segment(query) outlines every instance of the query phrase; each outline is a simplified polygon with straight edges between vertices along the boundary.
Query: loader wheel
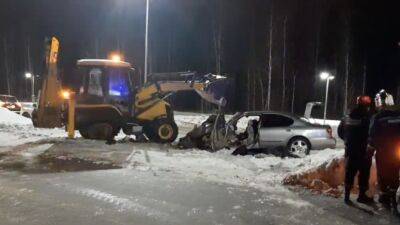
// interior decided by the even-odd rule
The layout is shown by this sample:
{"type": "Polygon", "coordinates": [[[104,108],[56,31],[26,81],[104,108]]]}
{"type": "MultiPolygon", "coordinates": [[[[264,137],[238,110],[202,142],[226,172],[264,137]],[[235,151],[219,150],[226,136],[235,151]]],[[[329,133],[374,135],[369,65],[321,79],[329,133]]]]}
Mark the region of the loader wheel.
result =
{"type": "Polygon", "coordinates": [[[105,123],[99,123],[91,125],[87,129],[88,139],[103,140],[110,140],[114,138],[114,136],[115,130],[111,124],[105,123]]]}
{"type": "Polygon", "coordinates": [[[146,136],[152,141],[160,143],[170,143],[174,141],[177,137],[178,133],[178,128],[175,122],[167,119],[161,119],[154,121],[146,130],[146,136]]]}
{"type": "Polygon", "coordinates": [[[81,136],[85,139],[89,139],[89,134],[87,129],[85,128],[81,128],[83,129],[79,129],[79,132],[81,136]]]}
{"type": "Polygon", "coordinates": [[[119,127],[113,127],[113,135],[116,136],[120,133],[121,128],[119,127]]]}

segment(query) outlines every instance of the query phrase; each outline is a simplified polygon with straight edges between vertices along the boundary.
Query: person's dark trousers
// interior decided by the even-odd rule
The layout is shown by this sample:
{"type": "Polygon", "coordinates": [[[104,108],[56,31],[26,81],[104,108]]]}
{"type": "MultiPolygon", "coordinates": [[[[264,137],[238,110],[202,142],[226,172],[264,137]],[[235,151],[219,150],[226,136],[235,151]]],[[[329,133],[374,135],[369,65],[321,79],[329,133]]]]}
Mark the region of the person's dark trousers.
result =
{"type": "Polygon", "coordinates": [[[380,191],[379,201],[385,205],[390,206],[391,203],[395,205],[398,203],[392,201],[395,200],[395,195],[397,190],[399,186],[399,182],[400,160],[396,156],[387,153],[390,151],[380,151],[378,150],[376,154],[376,160],[378,180],[380,191]]]}
{"type": "Polygon", "coordinates": [[[350,193],[351,190],[354,184],[354,180],[357,173],[358,171],[359,175],[358,177],[359,185],[359,190],[360,196],[365,196],[366,191],[369,189],[370,170],[372,162],[372,158],[371,157],[361,156],[348,156],[347,158],[346,156],[346,160],[345,187],[345,198],[348,200],[350,193]]]}

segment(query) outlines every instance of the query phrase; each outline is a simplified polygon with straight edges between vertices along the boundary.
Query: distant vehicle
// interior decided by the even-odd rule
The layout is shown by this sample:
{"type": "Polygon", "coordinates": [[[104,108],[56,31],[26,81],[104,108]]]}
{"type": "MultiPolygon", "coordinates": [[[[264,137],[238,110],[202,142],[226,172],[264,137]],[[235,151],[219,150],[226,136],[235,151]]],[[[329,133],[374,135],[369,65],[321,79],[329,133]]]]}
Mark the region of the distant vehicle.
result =
{"type": "Polygon", "coordinates": [[[7,95],[0,95],[0,107],[5,108],[11,111],[26,117],[30,118],[32,109],[31,111],[29,108],[22,106],[24,105],[20,103],[15,96],[7,95]]]}
{"type": "Polygon", "coordinates": [[[16,97],[9,95],[0,95],[0,107],[1,107],[5,108],[13,112],[20,113],[22,106],[20,102],[18,101],[16,97]]]}
{"type": "MultiPolygon", "coordinates": [[[[251,146],[251,147],[257,149],[270,149],[279,147],[283,147],[289,154],[300,157],[304,157],[310,153],[310,150],[320,150],[328,148],[335,148],[336,144],[336,140],[333,136],[331,127],[327,125],[322,125],[312,124],[301,118],[293,115],[277,112],[258,111],[253,112],[236,113],[227,124],[230,130],[236,132],[238,121],[244,117],[251,117],[252,122],[247,126],[246,130],[247,134],[250,129],[254,135],[251,146]]],[[[235,134],[239,136],[241,134],[235,134]]]]}

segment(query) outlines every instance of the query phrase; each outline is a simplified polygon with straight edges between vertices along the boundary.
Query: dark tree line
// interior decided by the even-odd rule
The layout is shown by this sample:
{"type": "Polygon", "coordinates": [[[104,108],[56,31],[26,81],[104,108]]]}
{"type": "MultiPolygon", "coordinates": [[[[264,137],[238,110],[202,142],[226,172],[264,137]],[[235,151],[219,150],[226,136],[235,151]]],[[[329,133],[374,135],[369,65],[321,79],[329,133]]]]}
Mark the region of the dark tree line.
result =
{"type": "MultiPolygon", "coordinates": [[[[339,117],[353,104],[356,96],[365,93],[372,94],[377,88],[374,84],[377,68],[371,65],[377,56],[372,53],[381,47],[373,42],[374,47],[371,51],[369,40],[378,34],[370,31],[380,25],[369,19],[371,9],[376,5],[357,0],[195,0],[151,0],[150,13],[150,51],[149,66],[150,72],[167,72],[192,70],[201,73],[214,73],[226,75],[234,80],[235,86],[229,94],[229,111],[246,110],[271,110],[293,112],[301,115],[308,101],[324,101],[325,84],[318,76],[321,71],[330,71],[335,77],[330,90],[328,111],[330,117],[339,117]]],[[[106,58],[111,51],[123,52],[126,60],[136,65],[139,84],[143,77],[144,47],[144,9],[145,1],[113,0],[85,0],[77,1],[71,0],[59,1],[39,0],[33,1],[23,0],[19,1],[5,0],[0,3],[0,92],[13,94],[21,98],[28,98],[30,94],[29,86],[23,75],[27,70],[43,76],[43,41],[46,36],[58,36],[61,42],[60,70],[65,85],[74,86],[81,78],[73,76],[75,61],[80,58],[106,58]]],[[[178,94],[172,98],[173,105],[182,110],[209,111],[213,108],[194,94],[178,94]]],[[[390,91],[397,93],[397,84],[388,87],[390,91]]]]}

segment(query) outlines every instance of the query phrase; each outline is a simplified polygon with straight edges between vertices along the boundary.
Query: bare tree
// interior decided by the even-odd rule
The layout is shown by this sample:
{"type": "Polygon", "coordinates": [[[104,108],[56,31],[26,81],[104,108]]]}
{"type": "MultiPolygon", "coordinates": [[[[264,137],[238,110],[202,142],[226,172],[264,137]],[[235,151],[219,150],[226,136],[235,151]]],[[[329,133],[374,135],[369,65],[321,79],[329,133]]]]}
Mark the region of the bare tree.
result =
{"type": "Polygon", "coordinates": [[[287,52],[286,45],[287,27],[287,17],[286,15],[284,19],[283,30],[283,56],[282,75],[282,93],[281,106],[281,110],[283,111],[285,106],[286,94],[286,58],[287,52]]]}
{"type": "Polygon", "coordinates": [[[293,81],[292,94],[291,109],[291,113],[294,114],[294,107],[295,99],[296,83],[296,72],[293,76],[293,81]]]}
{"type": "Polygon", "coordinates": [[[259,76],[260,91],[261,93],[261,104],[262,102],[261,106],[263,106],[264,102],[264,95],[265,97],[264,90],[264,85],[263,81],[262,76],[259,76]]]}
{"type": "Polygon", "coordinates": [[[253,71],[253,77],[252,75],[253,81],[253,110],[255,110],[256,106],[256,81],[255,74],[253,71]]]}
{"type": "Polygon", "coordinates": [[[348,96],[349,90],[348,92],[349,84],[349,76],[350,64],[349,60],[350,54],[348,49],[346,53],[345,66],[345,70],[344,87],[344,93],[343,110],[343,114],[346,114],[347,110],[348,102],[348,96]]]}
{"type": "Polygon", "coordinates": [[[5,36],[3,39],[4,54],[4,58],[5,74],[6,78],[7,92],[9,96],[11,94],[10,79],[9,80],[10,66],[8,60],[8,49],[7,40],[5,36]]]}
{"type": "Polygon", "coordinates": [[[272,75],[272,56],[273,38],[273,4],[271,4],[270,18],[269,35],[269,48],[268,67],[268,85],[267,94],[266,107],[265,105],[266,110],[270,110],[271,91],[272,75]]]}
{"type": "Polygon", "coordinates": [[[247,93],[246,91],[247,95],[247,102],[246,107],[247,105],[247,111],[251,110],[250,109],[251,95],[250,96],[251,91],[250,93],[251,88],[250,77],[250,70],[248,67],[247,72],[247,93]]]}
{"type": "Polygon", "coordinates": [[[366,60],[364,60],[363,69],[362,88],[362,93],[365,94],[366,92],[366,79],[367,71],[366,60]]]}
{"type": "MultiPolygon", "coordinates": [[[[26,50],[27,50],[26,54],[27,70],[32,73],[32,76],[35,76],[34,73],[32,66],[31,60],[30,47],[30,39],[28,36],[28,39],[26,41],[26,50]]],[[[27,85],[28,87],[27,82],[28,82],[25,78],[25,92],[28,96],[29,94],[28,95],[27,85]]],[[[33,96],[35,92],[34,90],[31,90],[32,93],[30,94],[33,96]]],[[[34,100],[33,97],[32,99],[34,100]]]]}
{"type": "MultiPolygon", "coordinates": [[[[222,60],[222,53],[223,55],[222,48],[222,39],[221,22],[220,18],[217,16],[215,16],[214,19],[214,29],[213,38],[214,42],[215,60],[215,71],[217,74],[221,74],[222,60]]],[[[214,15],[221,15],[219,14],[220,10],[220,5],[219,1],[216,1],[216,9],[217,13],[214,15]]]]}

